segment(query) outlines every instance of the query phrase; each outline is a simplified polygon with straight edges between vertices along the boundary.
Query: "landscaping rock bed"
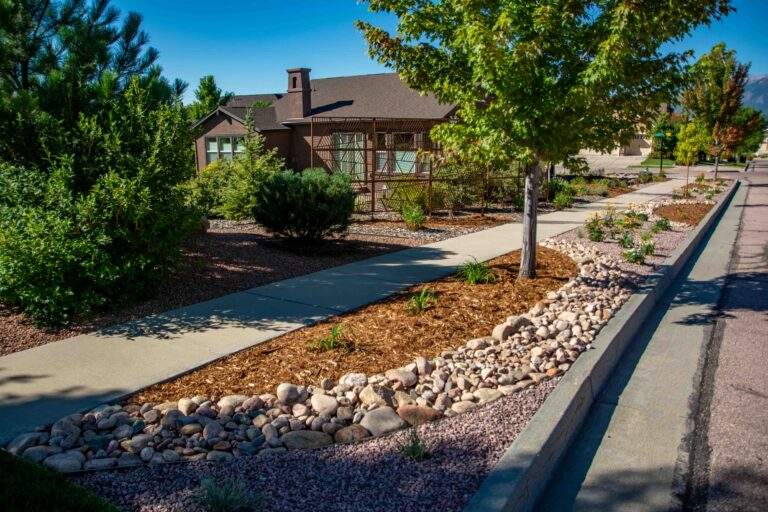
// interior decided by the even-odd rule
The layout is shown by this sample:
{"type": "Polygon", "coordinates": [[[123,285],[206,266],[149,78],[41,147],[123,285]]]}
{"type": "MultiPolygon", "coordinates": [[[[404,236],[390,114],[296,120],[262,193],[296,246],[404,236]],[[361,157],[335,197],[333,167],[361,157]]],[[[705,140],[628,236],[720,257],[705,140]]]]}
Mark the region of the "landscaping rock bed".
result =
{"type": "Polygon", "coordinates": [[[231,395],[212,401],[208,396],[196,396],[158,404],[103,405],[86,414],[67,415],[45,431],[18,436],[6,449],[64,472],[186,460],[226,461],[264,451],[270,453],[287,449],[316,448],[334,443],[355,441],[472,410],[478,406],[515,393],[567,371],[581,352],[589,348],[594,336],[630,295],[616,261],[578,243],[562,243],[555,245],[579,264],[579,275],[537,303],[525,316],[512,316],[492,329],[490,336],[471,339],[457,349],[444,352],[432,359],[421,357],[403,367],[376,374],[347,373],[337,381],[325,379],[317,385],[301,386],[284,381],[273,392],[257,396],[231,395]]]}
{"type": "MultiPolygon", "coordinates": [[[[171,402],[104,406],[84,415],[71,415],[47,429],[17,437],[7,449],[65,472],[150,464],[124,473],[101,472],[78,478],[80,482],[122,506],[139,510],[190,510],[201,478],[245,479],[264,500],[264,510],[294,510],[311,502],[314,510],[379,510],[393,507],[416,510],[460,510],[485,475],[534,414],[563,372],[567,371],[580,353],[590,348],[596,334],[629,297],[633,286],[654,269],[653,264],[631,265],[603,249],[617,244],[589,242],[573,232],[544,242],[547,247],[565,253],[577,263],[580,274],[538,302],[524,315],[512,316],[492,329],[490,336],[475,338],[434,358],[419,357],[406,366],[371,375],[353,373],[305,387],[284,381],[271,394],[225,396],[214,402],[201,395],[171,402]],[[399,451],[408,440],[403,428],[414,424],[433,457],[423,462],[411,462],[399,451]],[[194,461],[183,465],[163,464],[180,460],[194,461]],[[203,461],[231,461],[222,465],[203,461]]],[[[689,227],[677,224],[653,237],[657,246],[674,248],[684,237],[689,227]]],[[[652,211],[659,203],[649,203],[641,208],[652,211]]]]}

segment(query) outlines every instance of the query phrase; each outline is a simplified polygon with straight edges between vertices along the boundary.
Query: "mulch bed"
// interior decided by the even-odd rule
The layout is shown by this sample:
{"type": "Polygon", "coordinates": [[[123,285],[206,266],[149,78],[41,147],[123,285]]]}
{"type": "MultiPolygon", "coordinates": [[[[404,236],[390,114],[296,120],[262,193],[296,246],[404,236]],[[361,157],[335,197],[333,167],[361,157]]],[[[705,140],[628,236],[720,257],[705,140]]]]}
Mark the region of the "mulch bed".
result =
{"type": "Polygon", "coordinates": [[[578,272],[574,262],[558,252],[540,246],[537,259],[538,278],[531,280],[517,280],[520,256],[519,250],[491,260],[489,264],[498,278],[493,284],[469,285],[453,277],[414,287],[399,295],[293,332],[227,357],[176,379],[153,386],[133,396],[130,403],[159,402],[197,395],[220,396],[239,393],[254,394],[273,391],[279,383],[316,384],[326,377],[336,380],[347,372],[378,373],[410,363],[418,356],[432,357],[447,349],[453,349],[472,338],[488,335],[494,326],[510,315],[524,313],[550,291],[555,290],[578,272]],[[351,350],[340,348],[324,351],[310,349],[311,344],[328,335],[332,327],[342,323],[343,336],[352,346],[351,350]],[[435,305],[421,314],[412,314],[407,311],[406,304],[411,295],[420,291],[425,285],[438,296],[435,305]]]}
{"type": "Polygon", "coordinates": [[[655,215],[666,218],[670,221],[684,223],[690,226],[695,226],[703,219],[713,206],[713,204],[703,203],[693,203],[689,204],[672,204],[663,206],[654,210],[655,215]]]}

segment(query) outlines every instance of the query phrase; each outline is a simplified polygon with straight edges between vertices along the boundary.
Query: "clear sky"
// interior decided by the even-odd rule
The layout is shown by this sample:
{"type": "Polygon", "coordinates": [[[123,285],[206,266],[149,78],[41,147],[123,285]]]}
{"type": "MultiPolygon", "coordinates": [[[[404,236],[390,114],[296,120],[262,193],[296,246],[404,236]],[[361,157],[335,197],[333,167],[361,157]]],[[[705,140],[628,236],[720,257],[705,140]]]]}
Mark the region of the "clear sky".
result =
{"type": "MultiPolygon", "coordinates": [[[[182,79],[190,83],[188,100],[202,75],[213,74],[222,89],[240,94],[283,91],[287,87],[285,69],[298,66],[311,67],[313,77],[322,77],[387,72],[385,68],[369,58],[361,34],[353,25],[354,20],[365,19],[390,30],[395,28],[395,18],[368,13],[367,4],[351,0],[112,0],[123,11],[133,10],[141,13],[152,45],[160,50],[160,63],[168,77],[182,79]]],[[[768,0],[733,0],[738,12],[720,22],[699,30],[677,47],[694,49],[698,55],[721,40],[737,51],[741,60],[752,62],[752,75],[768,75],[768,0]]]]}

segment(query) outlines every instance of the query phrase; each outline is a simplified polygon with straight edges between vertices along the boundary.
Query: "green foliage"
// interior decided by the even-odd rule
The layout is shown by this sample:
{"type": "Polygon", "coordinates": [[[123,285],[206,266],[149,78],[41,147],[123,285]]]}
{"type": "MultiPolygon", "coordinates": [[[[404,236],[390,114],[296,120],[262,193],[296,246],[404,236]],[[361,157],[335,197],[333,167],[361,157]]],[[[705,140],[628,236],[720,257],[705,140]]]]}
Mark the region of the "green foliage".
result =
{"type": "Polygon", "coordinates": [[[604,240],[605,236],[601,220],[598,216],[595,216],[586,222],[586,227],[589,239],[594,242],[600,242],[604,240]]]}
{"type": "Polygon", "coordinates": [[[401,216],[407,228],[412,231],[420,230],[424,226],[426,219],[425,214],[421,206],[414,204],[411,205],[407,204],[402,207],[401,216]]]}
{"type": "Polygon", "coordinates": [[[406,309],[413,314],[419,314],[434,306],[436,302],[437,298],[436,294],[429,288],[425,287],[418,293],[412,295],[406,305],[406,309]]]}
{"type": "MultiPolygon", "coordinates": [[[[576,191],[572,183],[560,177],[556,177],[548,182],[547,194],[551,197],[555,197],[560,194],[564,194],[570,196],[576,195],[576,191]]],[[[582,178],[580,182],[578,177],[574,181],[580,184],[584,182],[582,178]]]]}
{"type": "Polygon", "coordinates": [[[563,191],[558,193],[555,197],[553,203],[554,207],[559,210],[571,207],[574,203],[574,199],[572,195],[570,195],[563,191]]]}
{"type": "Polygon", "coordinates": [[[216,482],[209,479],[203,479],[197,495],[197,502],[208,512],[246,512],[255,510],[258,500],[251,494],[246,486],[241,482],[232,480],[220,482],[216,482]]]}
{"type": "Polygon", "coordinates": [[[105,307],[119,305],[148,294],[179,259],[181,243],[199,223],[199,215],[187,205],[180,186],[192,173],[188,123],[180,103],[153,105],[151,95],[135,77],[125,93],[113,102],[109,113],[82,116],[72,136],[89,149],[78,155],[61,155],[54,165],[43,167],[21,167],[6,163],[0,164],[0,183],[6,184],[13,193],[0,198],[0,302],[22,309],[40,324],[58,325],[105,307]]]}
{"type": "Polygon", "coordinates": [[[355,193],[351,186],[349,177],[341,173],[330,174],[318,169],[309,169],[300,173],[284,171],[271,174],[259,182],[254,200],[253,218],[270,231],[284,237],[307,241],[316,241],[334,234],[344,232],[348,227],[355,203],[355,193]]]}
{"type": "Polygon", "coordinates": [[[66,512],[117,512],[117,508],[98,497],[87,490],[73,484],[64,476],[40,465],[16,457],[0,449],[0,500],[3,512],[24,512],[37,511],[66,512]]]}
{"type": "Polygon", "coordinates": [[[234,95],[231,91],[224,93],[217,85],[213,75],[206,75],[201,78],[198,86],[194,93],[195,95],[195,101],[188,106],[191,120],[199,120],[206,116],[219,106],[227,103],[234,95]]]}
{"type": "Polygon", "coordinates": [[[210,217],[221,217],[231,220],[243,220],[251,217],[255,205],[257,190],[264,179],[284,169],[284,162],[275,149],[265,149],[265,138],[260,134],[252,130],[243,140],[245,152],[231,161],[221,159],[211,163],[186,184],[189,203],[210,217]]]}
{"type": "Polygon", "coordinates": [[[619,239],[618,242],[619,246],[625,249],[630,249],[634,247],[634,242],[631,232],[625,231],[619,239]]]}
{"type": "Polygon", "coordinates": [[[709,136],[703,124],[699,122],[691,122],[679,125],[677,137],[678,141],[675,152],[676,160],[682,164],[688,166],[694,165],[697,161],[700,153],[707,149],[709,142],[709,136]]]}
{"type": "Polygon", "coordinates": [[[669,220],[665,218],[661,218],[654,223],[654,228],[659,231],[667,231],[671,229],[670,221],[669,220]]]}
{"type": "Polygon", "coordinates": [[[648,183],[653,181],[653,175],[650,171],[646,170],[641,170],[638,174],[638,175],[637,179],[638,183],[643,184],[648,183]]]}
{"type": "Polygon", "coordinates": [[[734,155],[741,155],[750,156],[757,152],[765,137],[765,133],[768,128],[768,120],[764,114],[755,108],[742,106],[736,113],[733,119],[733,124],[739,140],[734,141],[731,151],[734,155]]]}
{"type": "Polygon", "coordinates": [[[222,179],[225,183],[221,191],[220,206],[213,211],[227,219],[236,220],[243,220],[251,217],[256,207],[257,197],[262,183],[284,169],[284,161],[278,154],[275,148],[265,150],[265,138],[252,130],[243,140],[245,147],[245,153],[222,166],[225,175],[222,179]]]}
{"type": "Polygon", "coordinates": [[[488,265],[483,262],[479,262],[475,259],[464,263],[459,269],[457,275],[461,279],[463,279],[466,283],[471,285],[492,283],[496,281],[496,275],[488,265]]]}
{"type": "MultiPolygon", "coordinates": [[[[543,162],[563,162],[586,147],[607,151],[635,135],[638,119],[648,120],[660,102],[672,99],[686,55],[669,52],[664,45],[729,12],[728,0],[676,0],[674,9],[650,13],[645,5],[625,2],[579,3],[564,0],[433,0],[368,0],[371,10],[397,15],[396,35],[363,21],[356,22],[368,43],[371,56],[396,71],[409,86],[422,93],[433,93],[440,102],[456,105],[459,122],[437,124],[429,136],[442,145],[444,152],[482,169],[486,166],[508,167],[520,161],[531,180],[525,200],[530,204],[536,200],[538,176],[543,162]]],[[[528,255],[535,252],[535,238],[523,250],[528,266],[521,266],[520,276],[533,277],[535,270],[528,255]]],[[[525,219],[524,229],[532,229],[532,219],[525,219]]]]}
{"type": "Polygon", "coordinates": [[[639,250],[643,256],[643,257],[652,256],[655,252],[655,246],[652,242],[648,241],[647,241],[643,243],[642,243],[639,249],[639,250]]]}
{"type": "MultiPolygon", "coordinates": [[[[669,113],[665,111],[658,114],[651,127],[650,134],[652,137],[652,151],[650,157],[656,160],[656,167],[658,167],[659,161],[663,155],[665,164],[668,163],[666,159],[672,155],[675,151],[677,140],[677,130],[679,122],[675,121],[669,113]],[[660,138],[654,135],[660,132],[664,135],[660,138]]],[[[654,166],[647,160],[640,165],[645,165],[654,166]]],[[[674,165],[672,161],[669,166],[674,165]]]]}
{"type": "Polygon", "coordinates": [[[326,351],[340,349],[348,351],[353,350],[354,345],[352,341],[345,337],[343,331],[343,324],[339,323],[333,326],[327,336],[318,339],[309,344],[309,349],[315,351],[326,351]]]}
{"type": "MultiPolygon", "coordinates": [[[[425,183],[414,181],[409,181],[405,178],[400,182],[393,181],[387,185],[392,189],[386,196],[381,198],[382,204],[388,209],[396,212],[400,212],[407,206],[418,206],[425,212],[430,210],[428,189],[425,183]]],[[[433,198],[433,204],[435,208],[439,208],[439,199],[433,198]]]]}
{"type": "Polygon", "coordinates": [[[418,435],[415,427],[411,429],[411,433],[407,442],[401,446],[400,452],[408,458],[415,461],[422,461],[431,457],[430,451],[418,435]]]}
{"type": "Polygon", "coordinates": [[[727,49],[725,43],[719,43],[697,61],[691,69],[688,82],[682,94],[682,102],[685,112],[704,127],[709,136],[708,151],[718,159],[725,152],[731,152],[743,141],[745,134],[738,126],[736,118],[741,106],[750,66],[737,60],[735,51],[727,49]]]}
{"type": "Polygon", "coordinates": [[[626,261],[630,263],[637,264],[643,264],[645,260],[645,255],[641,249],[634,248],[623,252],[623,256],[626,261]]]}

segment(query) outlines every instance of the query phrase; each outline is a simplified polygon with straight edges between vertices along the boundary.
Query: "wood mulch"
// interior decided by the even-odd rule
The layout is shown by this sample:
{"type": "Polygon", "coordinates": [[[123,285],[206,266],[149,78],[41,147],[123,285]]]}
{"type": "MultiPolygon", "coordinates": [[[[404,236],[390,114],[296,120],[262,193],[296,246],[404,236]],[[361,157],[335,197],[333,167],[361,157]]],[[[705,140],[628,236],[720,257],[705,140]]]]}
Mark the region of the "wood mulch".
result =
{"type": "Polygon", "coordinates": [[[684,223],[690,226],[696,226],[706,215],[711,209],[714,204],[702,203],[692,203],[688,204],[671,204],[662,206],[654,210],[655,215],[666,218],[670,221],[684,223]]]}
{"type": "Polygon", "coordinates": [[[557,289],[577,273],[576,264],[564,254],[539,246],[537,261],[537,279],[517,281],[520,257],[520,250],[494,259],[489,264],[498,278],[494,283],[472,286],[452,277],[417,286],[391,298],[292,332],[224,358],[178,378],[152,386],[130,398],[130,403],[159,402],[197,395],[220,396],[231,394],[256,394],[273,391],[279,383],[316,384],[326,377],[336,380],[347,372],[378,373],[410,363],[418,356],[434,357],[446,349],[454,349],[469,339],[488,335],[494,326],[510,315],[524,313],[550,291],[557,289]],[[426,286],[436,294],[436,304],[420,314],[408,313],[406,306],[411,295],[422,290],[426,286]],[[341,323],[343,336],[351,345],[351,349],[340,348],[324,351],[310,348],[318,340],[329,335],[331,328],[341,323]]]}

